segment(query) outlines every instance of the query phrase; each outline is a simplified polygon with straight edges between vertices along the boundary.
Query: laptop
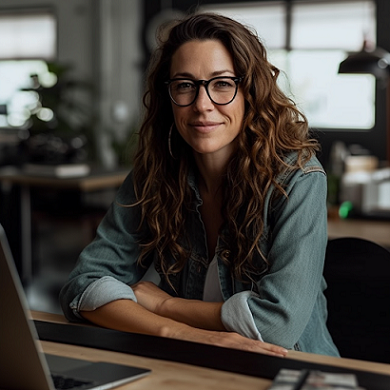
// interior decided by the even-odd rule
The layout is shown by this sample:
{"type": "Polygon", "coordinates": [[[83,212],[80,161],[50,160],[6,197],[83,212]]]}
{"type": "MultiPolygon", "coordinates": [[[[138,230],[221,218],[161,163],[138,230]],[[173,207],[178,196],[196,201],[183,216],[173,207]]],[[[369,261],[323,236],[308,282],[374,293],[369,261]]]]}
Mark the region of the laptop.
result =
{"type": "Polygon", "coordinates": [[[74,389],[98,389],[102,390],[116,387],[143,377],[149,374],[152,370],[141,368],[104,362],[92,362],[85,360],[46,354],[41,351],[34,323],[28,318],[27,301],[14,262],[3,227],[0,223],[0,390],[52,390],[61,388],[74,389]]]}

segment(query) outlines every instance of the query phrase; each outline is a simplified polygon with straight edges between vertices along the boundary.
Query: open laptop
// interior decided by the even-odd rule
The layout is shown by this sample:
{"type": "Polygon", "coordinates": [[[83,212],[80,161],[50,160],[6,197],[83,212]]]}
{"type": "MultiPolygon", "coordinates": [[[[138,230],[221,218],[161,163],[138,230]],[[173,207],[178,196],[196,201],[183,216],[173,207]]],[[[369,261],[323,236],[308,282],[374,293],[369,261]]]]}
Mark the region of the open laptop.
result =
{"type": "Polygon", "coordinates": [[[52,390],[60,388],[75,389],[98,389],[102,390],[116,387],[148,375],[151,371],[147,369],[103,362],[91,362],[83,360],[46,354],[41,351],[34,323],[28,318],[27,301],[14,262],[3,227],[0,223],[0,389],[37,390],[52,390]]]}

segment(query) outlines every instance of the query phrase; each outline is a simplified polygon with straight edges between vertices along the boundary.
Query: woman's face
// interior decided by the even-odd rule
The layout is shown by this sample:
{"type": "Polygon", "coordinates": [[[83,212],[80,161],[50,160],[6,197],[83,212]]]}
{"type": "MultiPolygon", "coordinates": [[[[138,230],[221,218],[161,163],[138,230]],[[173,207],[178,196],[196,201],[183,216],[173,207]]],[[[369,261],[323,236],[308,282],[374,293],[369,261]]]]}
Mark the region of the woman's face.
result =
{"type": "MultiPolygon", "coordinates": [[[[207,94],[204,86],[200,86],[198,97],[190,106],[182,107],[172,103],[172,107],[176,126],[183,139],[191,146],[195,153],[202,155],[211,154],[219,158],[228,159],[235,150],[235,140],[242,127],[245,105],[243,93],[239,87],[236,96],[232,102],[226,105],[218,105],[213,103],[207,94]]],[[[217,40],[198,41],[194,40],[184,44],[173,54],[170,72],[170,78],[186,78],[192,80],[207,80],[219,76],[242,76],[235,74],[231,55],[222,43],[217,40]]]]}

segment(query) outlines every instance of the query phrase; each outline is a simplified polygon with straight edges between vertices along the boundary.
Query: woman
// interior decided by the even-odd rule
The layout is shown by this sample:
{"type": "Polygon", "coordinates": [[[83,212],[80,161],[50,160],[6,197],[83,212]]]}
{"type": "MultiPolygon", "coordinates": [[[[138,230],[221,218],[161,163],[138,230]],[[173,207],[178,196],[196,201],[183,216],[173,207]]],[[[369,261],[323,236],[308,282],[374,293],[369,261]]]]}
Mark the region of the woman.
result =
{"type": "Polygon", "coordinates": [[[326,242],[326,179],[323,169],[315,157],[317,142],[309,137],[306,119],[276,85],[279,71],[267,61],[265,49],[254,34],[238,22],[216,14],[197,14],[176,23],[152,59],[144,101],[146,113],[139,135],[139,144],[132,171],[118,192],[116,200],[99,227],[96,238],[82,253],[78,263],[61,292],[62,307],[67,318],[73,321],[88,320],[99,325],[120,330],[163,336],[283,356],[291,349],[333,355],[338,354],[326,327],[326,303],[323,293],[325,285],[322,274],[326,242]],[[142,280],[149,267],[156,269],[161,277],[159,285],[142,280]]]}

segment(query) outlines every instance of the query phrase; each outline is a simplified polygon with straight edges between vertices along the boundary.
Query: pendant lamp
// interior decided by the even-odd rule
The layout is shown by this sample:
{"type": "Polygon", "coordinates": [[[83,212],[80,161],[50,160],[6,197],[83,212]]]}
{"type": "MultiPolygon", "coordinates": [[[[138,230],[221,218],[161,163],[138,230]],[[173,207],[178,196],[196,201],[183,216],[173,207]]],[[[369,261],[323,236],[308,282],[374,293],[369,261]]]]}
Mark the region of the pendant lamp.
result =
{"type": "Polygon", "coordinates": [[[387,114],[387,155],[388,165],[390,165],[390,53],[379,47],[371,49],[365,40],[361,51],[350,54],[345,60],[340,63],[338,73],[361,74],[371,74],[383,85],[387,87],[387,102],[386,106],[387,114]]]}
{"type": "Polygon", "coordinates": [[[339,64],[339,73],[348,73],[373,74],[377,79],[386,80],[390,75],[390,53],[383,49],[378,47],[371,50],[368,46],[367,42],[365,40],[362,50],[356,53],[352,53],[343,61],[339,64]]]}

